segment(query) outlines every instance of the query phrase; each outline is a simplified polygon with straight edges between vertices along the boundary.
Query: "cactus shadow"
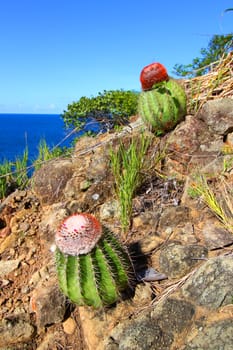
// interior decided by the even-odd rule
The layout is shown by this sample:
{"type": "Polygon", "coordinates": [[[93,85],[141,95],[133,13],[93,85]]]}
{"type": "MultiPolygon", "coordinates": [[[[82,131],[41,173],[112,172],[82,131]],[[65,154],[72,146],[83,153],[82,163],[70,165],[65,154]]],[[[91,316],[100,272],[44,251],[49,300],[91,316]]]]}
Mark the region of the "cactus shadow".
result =
{"type": "Polygon", "coordinates": [[[141,249],[140,243],[138,242],[134,242],[128,246],[128,251],[134,268],[135,274],[135,286],[141,281],[140,277],[139,277],[142,271],[144,271],[148,268],[149,260],[149,256],[144,254],[141,249]]]}

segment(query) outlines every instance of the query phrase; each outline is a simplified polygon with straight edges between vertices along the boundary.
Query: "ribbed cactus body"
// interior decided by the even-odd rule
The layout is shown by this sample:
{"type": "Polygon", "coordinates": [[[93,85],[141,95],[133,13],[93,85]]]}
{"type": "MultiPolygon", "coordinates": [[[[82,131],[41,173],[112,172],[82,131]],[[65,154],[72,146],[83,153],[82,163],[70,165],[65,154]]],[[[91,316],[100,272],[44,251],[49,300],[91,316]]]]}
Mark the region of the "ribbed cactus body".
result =
{"type": "Polygon", "coordinates": [[[171,95],[178,109],[180,119],[181,118],[183,118],[186,113],[187,105],[187,100],[186,96],[185,91],[181,85],[174,80],[172,79],[171,79],[165,83],[164,84],[166,88],[171,95]]]}
{"type": "Polygon", "coordinates": [[[88,305],[97,308],[106,305],[112,304],[118,300],[121,292],[131,285],[131,280],[134,274],[132,264],[126,249],[121,245],[116,237],[108,230],[104,228],[102,236],[93,249],[88,253],[75,256],[62,253],[58,247],[56,251],[56,260],[58,280],[61,289],[66,296],[73,302],[79,305],[88,305]]]}
{"type": "Polygon", "coordinates": [[[169,80],[154,85],[152,90],[146,91],[142,91],[139,96],[138,105],[138,112],[141,117],[145,123],[152,127],[152,130],[158,135],[163,134],[168,131],[174,128],[184,117],[186,113],[186,96],[184,91],[182,87],[177,83],[173,80],[169,80]]]}

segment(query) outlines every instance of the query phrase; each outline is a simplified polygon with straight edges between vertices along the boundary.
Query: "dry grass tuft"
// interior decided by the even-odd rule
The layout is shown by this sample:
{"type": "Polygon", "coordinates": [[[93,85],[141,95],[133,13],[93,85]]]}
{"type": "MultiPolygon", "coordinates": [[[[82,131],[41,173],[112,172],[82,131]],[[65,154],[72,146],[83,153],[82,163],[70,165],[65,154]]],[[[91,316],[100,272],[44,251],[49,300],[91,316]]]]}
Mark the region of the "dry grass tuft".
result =
{"type": "Polygon", "coordinates": [[[233,52],[230,52],[227,56],[212,64],[210,73],[201,76],[186,80],[184,79],[180,81],[184,87],[186,91],[188,103],[187,109],[189,114],[195,114],[202,106],[207,100],[211,100],[219,98],[228,97],[233,98],[233,52]]]}

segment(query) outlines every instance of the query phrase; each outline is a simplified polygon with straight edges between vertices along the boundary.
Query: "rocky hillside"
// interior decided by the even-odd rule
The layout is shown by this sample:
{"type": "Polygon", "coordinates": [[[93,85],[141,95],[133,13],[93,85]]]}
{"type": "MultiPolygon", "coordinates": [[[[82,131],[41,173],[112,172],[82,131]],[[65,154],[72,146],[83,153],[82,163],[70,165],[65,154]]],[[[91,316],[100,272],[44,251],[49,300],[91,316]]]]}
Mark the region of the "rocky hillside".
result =
{"type": "Polygon", "coordinates": [[[233,175],[233,143],[232,54],[209,75],[185,83],[189,99],[189,114],[175,129],[159,139],[146,129],[138,117],[134,117],[129,125],[119,132],[103,134],[95,138],[85,137],[79,140],[72,157],[55,159],[46,163],[34,174],[30,188],[24,191],[15,191],[0,204],[0,349],[9,350],[52,350],[56,349],[87,350],[150,350],[231,350],[233,342],[233,175]],[[54,234],[62,219],[76,212],[90,212],[120,237],[121,241],[127,246],[134,264],[137,280],[132,295],[125,297],[110,307],[94,310],[89,307],[78,307],[68,301],[59,290],[55,268],[54,253],[54,234]],[[124,233],[121,228],[119,199],[116,194],[115,180],[110,165],[110,149],[116,153],[121,143],[127,148],[133,140],[139,140],[142,134],[150,140],[142,174],[142,183],[134,195],[130,228],[124,233]]]}

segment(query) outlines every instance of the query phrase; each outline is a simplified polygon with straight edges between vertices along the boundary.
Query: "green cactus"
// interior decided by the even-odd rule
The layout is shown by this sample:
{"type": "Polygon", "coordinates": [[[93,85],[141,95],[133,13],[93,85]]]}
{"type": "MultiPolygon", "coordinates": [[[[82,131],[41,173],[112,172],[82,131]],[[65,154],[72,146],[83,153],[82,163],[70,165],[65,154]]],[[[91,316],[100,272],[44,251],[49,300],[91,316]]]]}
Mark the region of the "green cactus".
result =
{"type": "Polygon", "coordinates": [[[165,81],[158,83],[153,86],[152,90],[146,91],[142,91],[139,96],[138,105],[138,112],[141,117],[145,123],[151,126],[153,131],[158,135],[163,134],[173,129],[184,117],[186,113],[186,97],[184,89],[174,80],[170,79],[169,81],[165,81]]]}
{"type": "Polygon", "coordinates": [[[173,79],[171,79],[166,82],[163,84],[167,87],[166,88],[171,95],[177,107],[179,112],[180,118],[182,118],[186,115],[187,109],[187,100],[186,96],[185,91],[182,86],[173,79]]]}
{"type": "Polygon", "coordinates": [[[88,214],[78,214],[70,217],[63,222],[58,231],[55,238],[57,246],[56,253],[56,262],[58,279],[60,287],[64,294],[73,302],[79,305],[88,305],[97,308],[106,305],[110,305],[118,300],[122,291],[131,286],[131,283],[134,279],[134,270],[129,256],[127,251],[120,243],[116,236],[110,232],[107,228],[102,227],[92,215],[88,214]],[[95,242],[94,247],[92,243],[93,237],[95,242]],[[69,220],[74,220],[70,226],[69,220]],[[81,219],[82,221],[81,226],[78,221],[81,219]],[[75,228],[75,221],[78,223],[75,228]],[[90,240],[87,235],[91,236],[90,240]],[[82,239],[85,241],[83,245],[82,239]],[[79,238],[83,235],[83,238],[79,238]]]}

